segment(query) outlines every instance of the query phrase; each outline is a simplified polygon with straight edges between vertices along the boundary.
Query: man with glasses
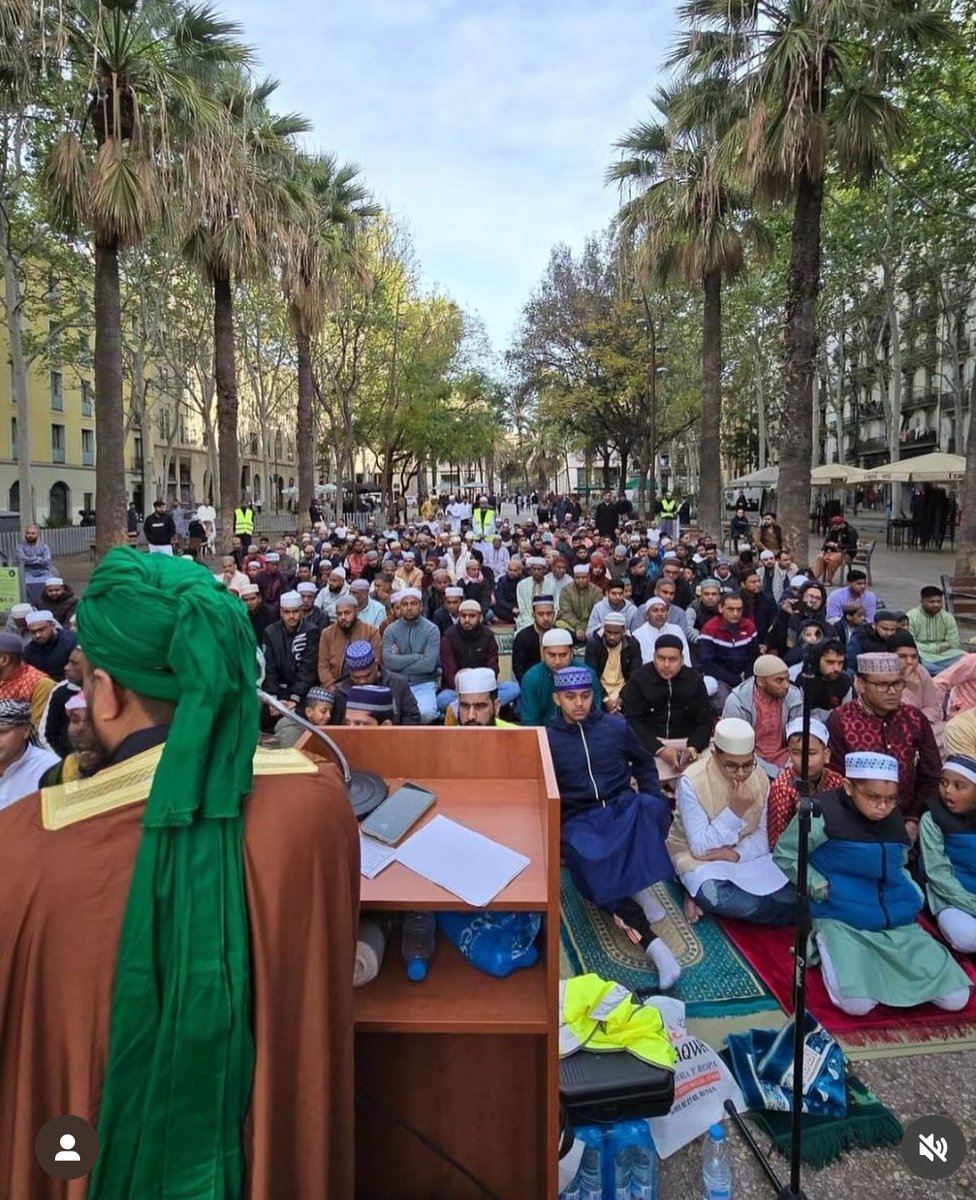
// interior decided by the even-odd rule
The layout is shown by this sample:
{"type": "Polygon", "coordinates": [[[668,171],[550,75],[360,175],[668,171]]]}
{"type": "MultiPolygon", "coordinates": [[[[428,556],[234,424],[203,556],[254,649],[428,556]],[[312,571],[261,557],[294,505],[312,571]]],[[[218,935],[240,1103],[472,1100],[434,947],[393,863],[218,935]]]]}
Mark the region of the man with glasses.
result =
{"type": "Polygon", "coordinates": [[[897,653],[874,653],[857,656],[856,699],[832,711],[827,721],[831,762],[841,771],[847,755],[858,750],[894,756],[899,766],[898,801],[910,838],[916,840],[919,816],[929,801],[937,797],[941,772],[941,759],[930,723],[920,710],[902,702],[905,683],[897,653]]]}
{"type": "Polygon", "coordinates": [[[767,837],[768,776],[759,768],[755,755],[755,731],[741,718],[724,718],[716,725],[711,748],[683,772],[676,789],[677,812],[668,837],[668,851],[686,890],[685,915],[692,924],[705,912],[755,923],[784,926],[794,923],[796,891],[783,872],[774,864],[767,837]]]}

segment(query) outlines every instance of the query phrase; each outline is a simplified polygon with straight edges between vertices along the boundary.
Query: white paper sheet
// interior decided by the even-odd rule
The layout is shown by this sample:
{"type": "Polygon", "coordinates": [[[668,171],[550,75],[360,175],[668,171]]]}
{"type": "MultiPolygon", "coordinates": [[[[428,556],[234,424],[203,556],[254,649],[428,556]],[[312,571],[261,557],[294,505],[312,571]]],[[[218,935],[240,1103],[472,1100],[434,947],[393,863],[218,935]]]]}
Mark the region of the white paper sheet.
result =
{"type": "Polygon", "coordinates": [[[442,815],[438,815],[425,826],[402,843],[395,855],[397,861],[430,881],[443,887],[474,907],[485,907],[530,863],[529,858],[442,815]]]}
{"type": "Polygon", "coordinates": [[[371,880],[396,859],[395,849],[360,833],[361,857],[361,874],[371,880]]]}

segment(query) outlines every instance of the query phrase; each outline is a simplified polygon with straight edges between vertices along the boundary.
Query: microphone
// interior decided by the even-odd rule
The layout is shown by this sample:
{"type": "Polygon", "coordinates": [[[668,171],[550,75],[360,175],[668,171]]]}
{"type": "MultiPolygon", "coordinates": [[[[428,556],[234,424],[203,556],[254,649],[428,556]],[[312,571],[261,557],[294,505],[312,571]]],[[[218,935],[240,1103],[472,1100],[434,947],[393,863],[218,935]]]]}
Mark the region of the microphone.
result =
{"type": "Polygon", "coordinates": [[[347,759],[335,741],[320,728],[301,716],[275,697],[258,686],[256,690],[259,699],[281,715],[322,740],[332,752],[339,764],[354,813],[361,820],[380,804],[388,794],[387,784],[382,778],[370,772],[351,769],[347,759]]]}

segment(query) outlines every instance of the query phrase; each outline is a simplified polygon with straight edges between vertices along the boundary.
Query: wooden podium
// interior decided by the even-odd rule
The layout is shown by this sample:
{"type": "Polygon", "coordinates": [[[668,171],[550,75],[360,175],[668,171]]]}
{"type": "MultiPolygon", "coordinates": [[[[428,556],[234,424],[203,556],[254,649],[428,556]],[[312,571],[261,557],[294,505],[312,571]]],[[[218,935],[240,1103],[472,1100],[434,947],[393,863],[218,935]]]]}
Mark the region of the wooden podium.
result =
{"type": "MultiPolygon", "coordinates": [[[[544,729],[399,728],[376,729],[328,728],[352,766],[382,775],[393,789],[407,778],[435,791],[438,800],[425,820],[441,813],[528,856],[532,862],[493,902],[490,908],[543,912],[541,963],[502,979],[491,978],[471,965],[442,937],[428,978],[419,984],[407,980],[396,937],[388,945],[379,979],[357,991],[356,1024],[357,1130],[356,1196],[364,1200],[478,1200],[485,1193],[394,1120],[399,1117],[456,1159],[504,1200],[555,1200],[557,1192],[559,909],[559,797],[544,729]]],[[[459,899],[395,862],[372,881],[362,878],[362,910],[466,910],[459,899]]]]}

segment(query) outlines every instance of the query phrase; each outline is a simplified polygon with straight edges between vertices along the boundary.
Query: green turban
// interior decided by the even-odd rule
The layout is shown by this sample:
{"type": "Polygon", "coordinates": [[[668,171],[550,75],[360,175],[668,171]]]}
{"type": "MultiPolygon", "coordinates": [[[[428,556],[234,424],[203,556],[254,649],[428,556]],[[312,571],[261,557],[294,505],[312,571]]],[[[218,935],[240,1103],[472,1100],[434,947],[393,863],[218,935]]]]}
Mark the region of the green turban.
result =
{"type": "Polygon", "coordinates": [[[241,601],[195,562],[118,547],[109,552],[95,570],[77,612],[78,642],[90,663],[136,693],[175,704],[174,716],[150,790],[119,944],[110,1028],[109,1056],[99,1119],[101,1150],[88,1190],[89,1200],[157,1200],[178,1195],[189,1200],[230,1200],[243,1194],[242,1136],[255,1064],[251,1017],[250,952],[243,865],[243,801],[252,786],[252,755],[258,738],[255,648],[250,623],[241,601]]]}

